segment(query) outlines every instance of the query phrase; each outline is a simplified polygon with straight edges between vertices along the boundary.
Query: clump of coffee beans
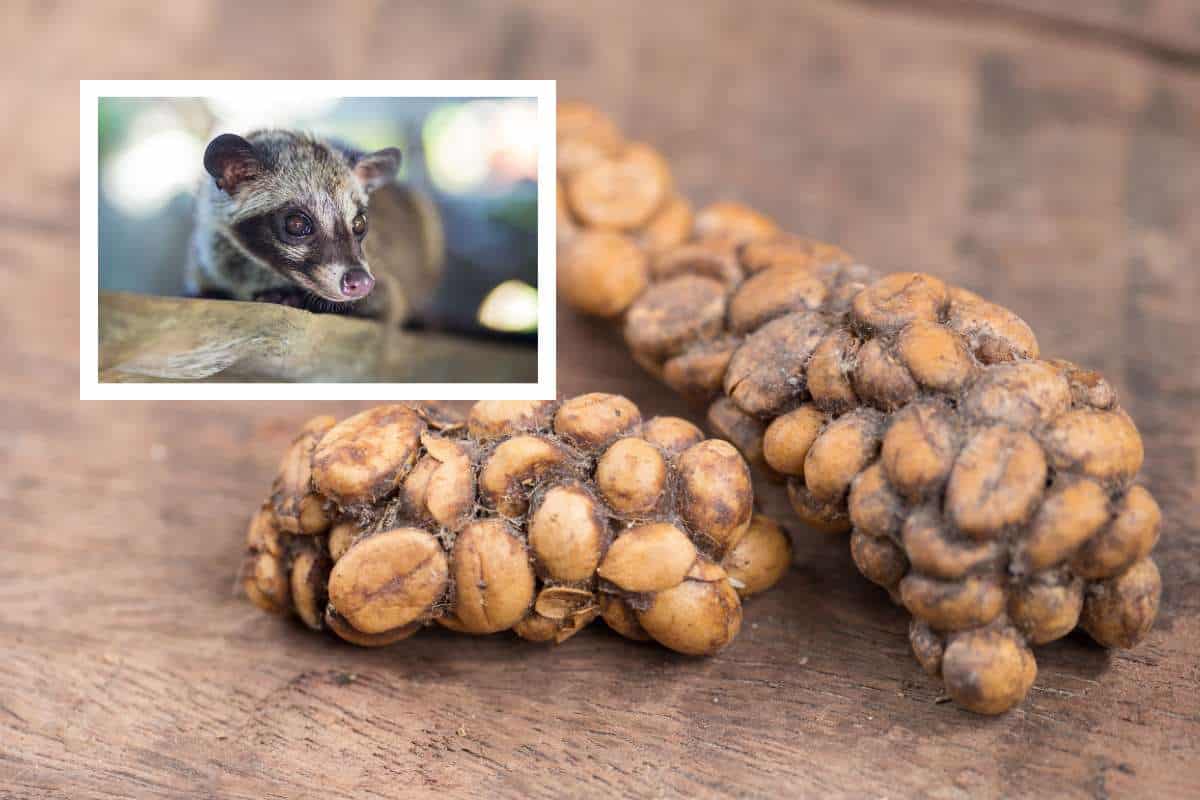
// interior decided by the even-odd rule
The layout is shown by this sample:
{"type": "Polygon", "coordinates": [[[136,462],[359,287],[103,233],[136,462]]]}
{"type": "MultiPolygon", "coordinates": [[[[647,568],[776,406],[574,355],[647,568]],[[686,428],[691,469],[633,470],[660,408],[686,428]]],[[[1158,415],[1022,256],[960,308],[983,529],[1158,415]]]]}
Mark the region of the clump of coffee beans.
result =
{"type": "Polygon", "coordinates": [[[599,617],[624,637],[656,641],[683,654],[708,655],[727,647],[741,628],[742,598],[765,590],[781,578],[791,560],[790,538],[775,522],[753,512],[750,472],[737,450],[725,441],[705,439],[698,428],[679,418],[660,417],[645,421],[634,403],[617,395],[588,394],[560,402],[483,401],[476,404],[463,422],[423,412],[420,406],[392,405],[370,409],[340,422],[322,416],[309,421],[285,453],[270,497],[251,521],[242,581],[249,599],[268,612],[294,613],[312,629],[328,629],[355,645],[374,646],[394,643],[433,623],[471,635],[511,630],[527,640],[562,642],[599,617]]]}
{"type": "Polygon", "coordinates": [[[1022,700],[1037,674],[1031,646],[1055,640],[1079,626],[1105,647],[1131,647],[1151,628],[1157,613],[1162,583],[1149,554],[1159,535],[1162,514],[1150,493],[1134,483],[1144,457],[1140,435],[1102,376],[1066,361],[1041,359],[1035,335],[1015,313],[929,275],[909,272],[878,276],[835,246],[779,232],[770,220],[738,205],[719,205],[697,214],[689,240],[642,253],[610,253],[577,270],[573,246],[561,252],[567,283],[604,306],[606,316],[619,316],[633,359],[686,396],[709,401],[709,425],[770,475],[786,480],[793,507],[804,522],[818,530],[847,533],[857,568],[913,613],[910,641],[923,668],[943,678],[950,697],[974,712],[999,714],[1022,700]],[[641,258],[645,276],[636,292],[609,293],[589,277],[641,258]]]}

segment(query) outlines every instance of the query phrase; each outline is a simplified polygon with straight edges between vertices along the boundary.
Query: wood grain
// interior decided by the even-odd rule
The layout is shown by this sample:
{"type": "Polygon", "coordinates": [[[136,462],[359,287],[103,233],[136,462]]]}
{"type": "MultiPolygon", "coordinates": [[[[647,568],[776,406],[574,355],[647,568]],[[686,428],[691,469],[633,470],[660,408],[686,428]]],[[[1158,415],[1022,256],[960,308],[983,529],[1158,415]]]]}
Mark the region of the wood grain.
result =
{"type": "Polygon", "coordinates": [[[1043,38],[1060,38],[1073,45],[1088,43],[1126,52],[1132,55],[1162,64],[1192,69],[1200,65],[1200,6],[1190,2],[1159,2],[1155,0],[1087,0],[1083,2],[1056,0],[852,0],[882,8],[893,7],[912,13],[945,16],[974,25],[988,25],[1022,30],[1043,38]]]}
{"type": "Polygon", "coordinates": [[[100,382],[200,381],[297,382],[311,381],[471,382],[537,382],[537,352],[532,348],[428,332],[410,333],[369,320],[330,314],[317,314],[276,304],[173,298],[114,292],[100,292],[98,317],[99,339],[98,365],[100,382]]]}
{"type": "MultiPolygon", "coordinates": [[[[9,4],[0,34],[6,79],[0,133],[0,336],[5,345],[0,447],[0,504],[7,512],[0,583],[0,796],[16,798],[68,797],[735,796],[1194,796],[1200,792],[1200,407],[1200,180],[1200,70],[1106,41],[972,13],[932,14],[913,3],[773,2],[537,4],[458,1],[435,4],[283,4],[9,4]],[[259,613],[232,590],[244,525],[294,427],[313,412],[350,412],[355,403],[78,403],[74,255],[78,247],[77,77],[557,77],[561,96],[585,98],[613,111],[630,132],[665,149],[683,188],[699,202],[725,197],[753,202],[800,231],[836,240],[882,270],[921,267],[1014,307],[1038,332],[1044,351],[1099,367],[1117,386],[1147,441],[1145,480],[1163,505],[1167,525],[1157,553],[1166,585],[1162,615],[1147,641],[1131,652],[1106,653],[1076,635],[1039,650],[1039,677],[1025,705],[998,719],[977,718],[946,703],[908,655],[904,615],[857,575],[843,543],[797,529],[797,565],[778,590],[749,604],[743,636],[722,656],[700,662],[620,640],[599,625],[559,648],[428,631],[388,651],[362,652],[259,613]]],[[[630,364],[611,330],[560,310],[560,391],[621,390],[650,413],[691,412],[630,364]]],[[[1154,19],[1185,20],[1194,3],[1158,0],[1154,19]]],[[[762,504],[783,509],[779,489],[760,482],[762,504]]]]}

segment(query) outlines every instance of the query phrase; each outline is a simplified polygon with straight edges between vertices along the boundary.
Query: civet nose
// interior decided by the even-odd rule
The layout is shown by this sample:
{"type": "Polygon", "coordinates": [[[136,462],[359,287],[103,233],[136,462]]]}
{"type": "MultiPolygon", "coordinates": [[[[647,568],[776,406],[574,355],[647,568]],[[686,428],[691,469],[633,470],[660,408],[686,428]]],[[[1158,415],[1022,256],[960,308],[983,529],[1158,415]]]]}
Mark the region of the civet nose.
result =
{"type": "Polygon", "coordinates": [[[344,273],[341,280],[341,289],[346,298],[357,299],[367,296],[372,290],[375,284],[374,278],[364,270],[359,268],[352,268],[344,273]]]}

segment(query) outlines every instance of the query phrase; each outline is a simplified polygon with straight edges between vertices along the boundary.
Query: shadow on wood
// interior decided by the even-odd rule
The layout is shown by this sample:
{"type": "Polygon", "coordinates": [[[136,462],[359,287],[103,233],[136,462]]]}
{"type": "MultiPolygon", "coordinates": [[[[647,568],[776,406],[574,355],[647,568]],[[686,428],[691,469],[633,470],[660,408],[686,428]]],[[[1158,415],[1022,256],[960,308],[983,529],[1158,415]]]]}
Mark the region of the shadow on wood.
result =
{"type": "Polygon", "coordinates": [[[432,333],[411,333],[393,329],[374,321],[310,312],[272,304],[174,298],[102,292],[99,301],[99,381],[104,382],[218,381],[290,382],[534,382],[537,378],[536,350],[528,347],[484,342],[432,333]]]}

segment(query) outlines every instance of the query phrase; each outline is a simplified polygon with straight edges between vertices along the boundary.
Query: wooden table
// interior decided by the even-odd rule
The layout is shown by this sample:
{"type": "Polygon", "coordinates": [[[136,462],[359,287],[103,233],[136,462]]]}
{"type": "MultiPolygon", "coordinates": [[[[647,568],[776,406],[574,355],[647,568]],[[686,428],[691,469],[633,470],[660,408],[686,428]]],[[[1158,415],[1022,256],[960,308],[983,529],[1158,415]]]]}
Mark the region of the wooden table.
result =
{"type": "MultiPolygon", "coordinates": [[[[419,794],[540,797],[654,795],[948,796],[1031,795],[1183,797],[1200,793],[1200,314],[1200,9],[1190,0],[1102,0],[1084,5],[1053,0],[695,3],[504,4],[478,1],[403,7],[371,2],[259,8],[246,3],[9,5],[0,36],[6,77],[0,128],[0,323],[5,377],[0,425],[0,506],[5,513],[0,564],[0,797],[395,797],[419,794]],[[778,590],[748,604],[742,637],[720,657],[698,661],[621,640],[598,625],[558,649],[430,631],[392,649],[365,653],[257,612],[233,589],[244,524],[294,426],[316,411],[350,412],[357,403],[80,403],[77,399],[77,77],[557,77],[560,94],[593,100],[672,157],[681,186],[697,200],[745,199],[803,231],[840,242],[879,268],[922,268],[985,293],[1024,315],[1047,351],[1103,369],[1140,425],[1148,453],[1145,477],[1167,516],[1158,556],[1165,583],[1163,611],[1149,639],[1132,652],[1107,653],[1075,635],[1038,651],[1040,674],[1026,703],[1002,718],[978,718],[945,703],[908,654],[904,615],[855,572],[844,543],[797,529],[797,564],[778,590]]],[[[559,312],[561,391],[621,390],[651,413],[690,412],[631,365],[608,329],[559,312]]],[[[778,489],[764,487],[763,504],[782,509],[778,489]]]]}

